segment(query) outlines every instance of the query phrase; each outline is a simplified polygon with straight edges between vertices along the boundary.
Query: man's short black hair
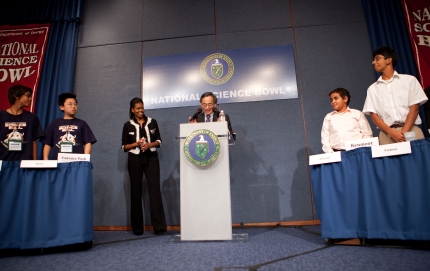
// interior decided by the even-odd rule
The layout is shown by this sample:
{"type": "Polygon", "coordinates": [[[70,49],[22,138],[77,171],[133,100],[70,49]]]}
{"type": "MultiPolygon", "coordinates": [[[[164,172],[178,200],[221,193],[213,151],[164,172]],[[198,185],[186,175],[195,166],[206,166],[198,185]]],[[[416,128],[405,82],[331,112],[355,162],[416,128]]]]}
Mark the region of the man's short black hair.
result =
{"type": "Polygon", "coordinates": [[[200,103],[201,103],[203,98],[208,97],[212,97],[215,105],[216,103],[217,105],[217,99],[216,95],[215,95],[211,92],[206,92],[204,93],[203,93],[200,99],[200,103]]]}
{"type": "Polygon", "coordinates": [[[329,97],[334,93],[338,93],[341,98],[344,99],[345,99],[346,96],[348,98],[347,105],[349,105],[351,97],[349,92],[347,92],[349,91],[343,88],[337,88],[333,90],[329,93],[329,97]]]}
{"type": "Polygon", "coordinates": [[[63,93],[58,96],[58,106],[64,106],[64,104],[66,100],[66,99],[71,98],[75,99],[76,103],[77,103],[76,95],[72,93],[63,93]]]}
{"type": "Polygon", "coordinates": [[[33,92],[34,91],[30,88],[22,85],[16,85],[11,87],[10,87],[8,91],[8,100],[10,104],[11,105],[15,104],[16,99],[18,99],[22,97],[25,93],[30,92],[31,95],[33,92]]]}
{"type": "Polygon", "coordinates": [[[376,49],[373,53],[373,58],[375,58],[375,56],[380,55],[384,56],[385,59],[390,58],[392,58],[392,62],[393,68],[396,66],[397,62],[397,55],[395,50],[389,47],[385,46],[384,47],[380,47],[376,49]]]}

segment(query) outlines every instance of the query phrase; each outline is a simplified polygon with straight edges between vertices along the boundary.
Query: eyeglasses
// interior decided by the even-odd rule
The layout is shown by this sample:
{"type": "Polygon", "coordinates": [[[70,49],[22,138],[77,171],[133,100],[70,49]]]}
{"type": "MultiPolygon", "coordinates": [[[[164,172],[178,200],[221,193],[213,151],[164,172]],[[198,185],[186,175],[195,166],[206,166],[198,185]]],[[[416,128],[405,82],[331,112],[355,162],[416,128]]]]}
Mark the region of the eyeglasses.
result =
{"type": "Polygon", "coordinates": [[[374,61],[378,61],[382,58],[386,59],[384,58],[386,57],[379,55],[377,56],[375,56],[373,60],[374,61]]]}
{"type": "Polygon", "coordinates": [[[65,106],[74,107],[78,107],[78,104],[76,103],[68,103],[66,104],[65,105],[65,106]]]}
{"type": "Polygon", "coordinates": [[[200,105],[204,108],[209,107],[213,107],[213,104],[209,103],[210,104],[202,104],[200,105]]]}

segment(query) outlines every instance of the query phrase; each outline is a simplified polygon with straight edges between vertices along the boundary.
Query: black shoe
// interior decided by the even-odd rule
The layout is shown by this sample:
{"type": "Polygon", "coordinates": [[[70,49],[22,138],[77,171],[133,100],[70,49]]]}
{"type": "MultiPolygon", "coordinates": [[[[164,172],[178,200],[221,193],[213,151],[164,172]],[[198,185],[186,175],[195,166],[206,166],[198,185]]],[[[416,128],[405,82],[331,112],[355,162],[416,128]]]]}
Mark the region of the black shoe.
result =
{"type": "Polygon", "coordinates": [[[139,236],[143,235],[143,232],[134,232],[133,230],[133,234],[139,236]]]}
{"type": "Polygon", "coordinates": [[[155,235],[163,235],[167,234],[167,232],[166,228],[162,228],[164,229],[156,230],[154,231],[155,235]]]}

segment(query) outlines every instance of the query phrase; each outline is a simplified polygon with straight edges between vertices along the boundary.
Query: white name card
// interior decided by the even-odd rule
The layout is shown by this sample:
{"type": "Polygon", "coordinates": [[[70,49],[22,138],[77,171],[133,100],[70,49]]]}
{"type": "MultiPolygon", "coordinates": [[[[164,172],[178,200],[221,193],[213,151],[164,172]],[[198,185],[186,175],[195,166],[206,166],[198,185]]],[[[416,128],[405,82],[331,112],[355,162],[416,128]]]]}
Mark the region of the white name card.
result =
{"type": "Polygon", "coordinates": [[[374,137],[370,138],[366,138],[357,140],[348,141],[345,141],[345,148],[347,151],[358,148],[364,147],[379,146],[379,142],[378,137],[374,137]]]}
{"type": "Polygon", "coordinates": [[[22,160],[20,164],[20,168],[57,168],[57,161],[53,160],[22,160]]]}
{"type": "Polygon", "coordinates": [[[1,172],[2,164],[2,160],[0,160],[0,170],[1,172]]]}
{"type": "Polygon", "coordinates": [[[90,162],[90,154],[84,154],[66,153],[58,153],[58,157],[57,159],[58,163],[79,162],[90,162]]]}
{"type": "Polygon", "coordinates": [[[372,146],[372,158],[374,158],[390,156],[398,155],[407,154],[411,153],[411,146],[409,141],[406,142],[396,143],[384,145],[376,146],[372,146]]]}
{"type": "Polygon", "coordinates": [[[339,151],[340,152],[326,153],[322,154],[314,155],[309,156],[309,165],[325,164],[326,163],[340,162],[341,160],[341,152],[339,151]]]}

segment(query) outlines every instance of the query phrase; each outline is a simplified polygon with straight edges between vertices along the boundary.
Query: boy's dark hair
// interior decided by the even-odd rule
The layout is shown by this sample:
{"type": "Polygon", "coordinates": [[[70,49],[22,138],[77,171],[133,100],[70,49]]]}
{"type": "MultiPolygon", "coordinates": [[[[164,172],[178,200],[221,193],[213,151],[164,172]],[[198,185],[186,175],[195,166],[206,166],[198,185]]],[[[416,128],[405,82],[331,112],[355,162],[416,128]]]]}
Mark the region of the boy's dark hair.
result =
{"type": "Polygon", "coordinates": [[[217,99],[216,95],[215,95],[211,92],[206,92],[204,93],[203,93],[200,99],[200,103],[201,103],[203,98],[208,97],[212,97],[215,105],[216,103],[217,105],[217,99]]]}
{"type": "Polygon", "coordinates": [[[72,93],[63,93],[58,96],[58,106],[64,106],[65,101],[69,98],[73,98],[76,102],[77,103],[76,95],[72,93]]]}
{"type": "Polygon", "coordinates": [[[385,47],[380,47],[376,49],[373,53],[373,57],[374,59],[376,55],[380,55],[384,56],[385,59],[390,58],[392,58],[392,63],[393,69],[396,65],[397,63],[397,55],[395,50],[389,47],[383,46],[385,47]]]}
{"type": "MultiPolygon", "coordinates": [[[[140,98],[136,97],[134,98],[130,101],[130,105],[129,114],[130,119],[133,119],[134,117],[134,113],[132,112],[132,108],[134,108],[135,104],[140,103],[144,104],[143,103],[143,100],[140,98]]],[[[144,114],[144,119],[146,119],[145,115],[144,114]]]]}
{"type": "Polygon", "coordinates": [[[8,91],[8,98],[10,105],[13,105],[15,103],[16,99],[17,98],[21,98],[25,93],[30,92],[31,95],[33,92],[34,91],[30,88],[22,85],[16,85],[11,87],[10,87],[8,91]]]}
{"type": "Polygon", "coordinates": [[[338,93],[343,100],[346,96],[348,98],[347,105],[349,105],[351,97],[349,92],[347,92],[349,91],[343,88],[337,88],[333,90],[329,93],[329,97],[334,93],[338,93]]]}

